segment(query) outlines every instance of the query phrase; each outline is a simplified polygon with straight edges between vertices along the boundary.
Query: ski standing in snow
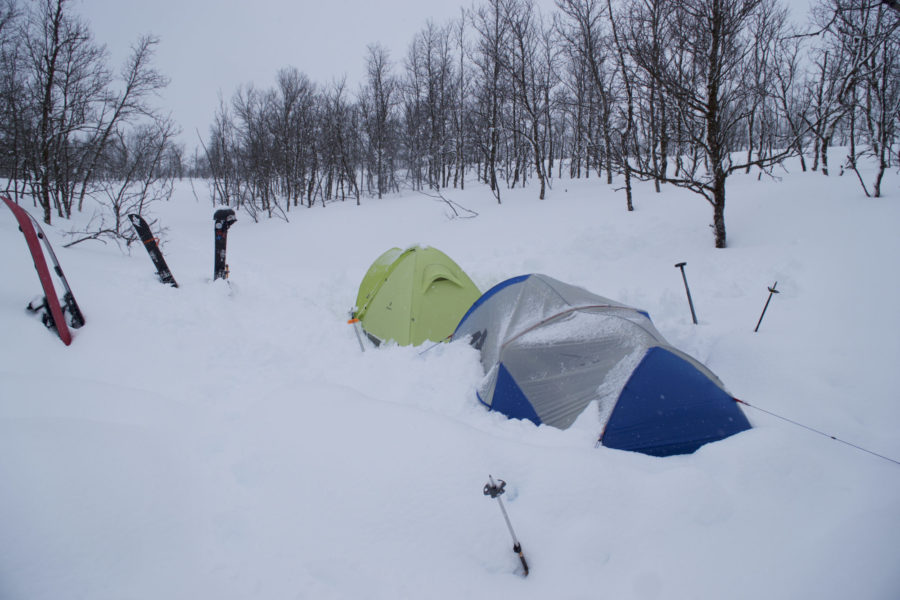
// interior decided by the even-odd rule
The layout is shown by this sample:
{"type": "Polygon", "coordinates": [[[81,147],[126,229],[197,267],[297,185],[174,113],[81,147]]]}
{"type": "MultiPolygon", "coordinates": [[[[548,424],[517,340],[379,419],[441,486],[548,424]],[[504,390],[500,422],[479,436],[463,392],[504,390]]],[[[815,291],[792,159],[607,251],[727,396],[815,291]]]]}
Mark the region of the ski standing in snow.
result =
{"type": "Polygon", "coordinates": [[[158,245],[158,240],[153,236],[149,226],[143,218],[137,214],[129,214],[128,216],[139,237],[147,250],[153,263],[157,270],[157,275],[162,283],[165,283],[177,288],[178,285],[171,272],[166,262],[158,245]]]}
{"type": "Polygon", "coordinates": [[[221,209],[216,211],[214,215],[215,231],[215,252],[214,279],[227,279],[229,275],[229,268],[226,262],[226,253],[227,233],[229,228],[237,221],[234,211],[229,209],[221,209]]]}
{"type": "Polygon", "coordinates": [[[85,319],[76,301],[56,256],[38,221],[29,213],[5,196],[0,196],[13,213],[25,238],[43,289],[44,294],[42,299],[28,304],[27,309],[32,312],[40,312],[42,321],[47,328],[55,330],[65,345],[71,345],[72,338],[69,326],[76,329],[84,325],[85,319]],[[49,267],[41,244],[42,242],[53,264],[53,269],[64,288],[62,300],[58,296],[51,277],[49,267]],[[65,317],[66,311],[70,316],[68,326],[65,317]]]}

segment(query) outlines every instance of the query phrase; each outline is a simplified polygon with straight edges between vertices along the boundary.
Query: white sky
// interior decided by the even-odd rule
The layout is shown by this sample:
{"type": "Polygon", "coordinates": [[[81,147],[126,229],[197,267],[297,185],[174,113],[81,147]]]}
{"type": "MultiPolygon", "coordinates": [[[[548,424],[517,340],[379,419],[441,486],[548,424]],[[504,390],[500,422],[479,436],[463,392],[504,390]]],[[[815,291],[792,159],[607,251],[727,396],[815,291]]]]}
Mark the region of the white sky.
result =
{"type": "Polygon", "coordinates": [[[159,105],[171,110],[184,131],[182,138],[190,149],[197,145],[197,129],[206,140],[210,121],[217,106],[219,90],[228,101],[239,85],[249,83],[265,88],[273,86],[277,70],[293,65],[321,86],[347,74],[349,91],[355,91],[363,76],[368,44],[379,42],[390,49],[392,58],[399,66],[414,35],[424,27],[429,18],[440,25],[459,15],[462,4],[452,0],[256,0],[252,2],[230,0],[74,0],[72,8],[86,20],[97,41],[106,45],[115,68],[128,56],[130,46],[141,34],[152,33],[160,38],[155,64],[171,81],[159,105]]]}
{"type": "MultiPolygon", "coordinates": [[[[251,83],[264,89],[273,86],[278,69],[294,65],[318,85],[326,85],[346,74],[349,91],[355,92],[364,75],[367,46],[377,41],[388,48],[397,67],[401,66],[409,44],[430,18],[439,26],[459,16],[461,8],[481,4],[476,0],[73,0],[72,9],[86,20],[97,41],[106,45],[115,69],[128,57],[130,47],[141,35],[150,33],[160,37],[155,64],[172,81],[160,101],[160,107],[170,111],[183,130],[182,140],[190,151],[198,145],[198,131],[205,141],[217,105],[219,91],[228,102],[239,85],[251,83]]],[[[553,12],[554,0],[535,1],[545,14],[553,12]]],[[[798,4],[805,7],[810,0],[785,0],[796,8],[798,4]]]]}

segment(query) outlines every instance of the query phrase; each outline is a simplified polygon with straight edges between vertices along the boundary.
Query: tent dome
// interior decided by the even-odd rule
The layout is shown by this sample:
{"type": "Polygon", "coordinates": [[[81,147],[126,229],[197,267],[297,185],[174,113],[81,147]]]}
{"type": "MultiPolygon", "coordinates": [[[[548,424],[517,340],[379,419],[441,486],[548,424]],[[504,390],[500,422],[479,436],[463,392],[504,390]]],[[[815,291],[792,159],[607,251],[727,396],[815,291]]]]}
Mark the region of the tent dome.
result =
{"type": "Polygon", "coordinates": [[[689,453],[708,442],[719,440],[751,427],[739,407],[716,376],[699,362],[668,344],[644,312],[540,274],[515,277],[497,285],[480,297],[463,317],[452,337],[467,337],[480,351],[485,375],[478,390],[479,401],[508,416],[565,429],[595,400],[599,405],[601,428],[599,439],[605,446],[660,456],[689,453]]]}
{"type": "Polygon", "coordinates": [[[376,259],[363,278],[357,296],[355,315],[370,338],[377,342],[392,340],[401,345],[418,345],[427,340],[440,341],[447,339],[453,332],[461,317],[479,296],[480,291],[458,265],[444,253],[434,248],[414,246],[408,249],[391,248],[376,259]]]}

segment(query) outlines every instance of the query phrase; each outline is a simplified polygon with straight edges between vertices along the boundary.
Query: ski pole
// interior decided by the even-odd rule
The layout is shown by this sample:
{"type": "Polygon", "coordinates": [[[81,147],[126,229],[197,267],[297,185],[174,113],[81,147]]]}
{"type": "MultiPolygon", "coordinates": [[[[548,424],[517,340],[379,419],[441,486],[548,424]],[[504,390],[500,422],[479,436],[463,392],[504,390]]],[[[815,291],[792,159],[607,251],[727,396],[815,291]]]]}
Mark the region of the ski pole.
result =
{"type": "Polygon", "coordinates": [[[489,474],[489,483],[484,486],[483,491],[484,495],[496,498],[498,502],[505,521],[514,543],[513,550],[519,557],[524,570],[524,575],[527,576],[529,572],[529,568],[525,558],[520,544],[515,534],[507,513],[500,496],[504,493],[506,483],[503,479],[498,479],[499,485],[494,482],[493,478],[489,474]]]}
{"type": "Polygon", "coordinates": [[[777,284],[777,280],[772,287],[768,287],[769,295],[761,315],[757,324],[753,332],[757,332],[759,328],[773,294],[781,293],[776,289],[777,284]]]}
{"type": "Polygon", "coordinates": [[[354,330],[362,352],[365,352],[365,347],[359,330],[360,326],[360,321],[355,315],[354,311],[349,311],[350,318],[347,323],[353,325],[354,330]]]}
{"type": "Polygon", "coordinates": [[[693,323],[697,325],[698,321],[695,312],[690,291],[688,285],[684,269],[686,262],[680,262],[675,265],[676,268],[680,268],[683,279],[690,308],[692,316],[693,323]]]}

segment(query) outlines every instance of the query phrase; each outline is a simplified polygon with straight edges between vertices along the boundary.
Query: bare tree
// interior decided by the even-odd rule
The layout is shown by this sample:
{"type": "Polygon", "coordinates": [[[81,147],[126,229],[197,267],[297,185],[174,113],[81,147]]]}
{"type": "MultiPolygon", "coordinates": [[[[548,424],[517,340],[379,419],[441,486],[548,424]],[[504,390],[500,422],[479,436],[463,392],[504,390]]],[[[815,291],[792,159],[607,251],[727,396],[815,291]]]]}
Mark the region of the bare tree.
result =
{"type": "Polygon", "coordinates": [[[842,68],[828,73],[831,86],[837,90],[836,99],[849,130],[850,150],[846,165],[856,173],[866,195],[880,196],[883,177],[891,162],[891,150],[897,138],[900,114],[900,18],[897,12],[891,10],[883,3],[875,4],[845,0],[826,0],[816,8],[816,14],[822,26],[823,47],[825,56],[831,55],[842,68]],[[877,167],[871,194],[858,165],[859,157],[870,157],[877,167]],[[864,148],[858,152],[857,139],[864,141],[864,148]]]}
{"type": "MultiPolygon", "coordinates": [[[[135,127],[171,129],[176,127],[151,106],[150,99],[167,84],[167,79],[152,67],[152,59],[157,40],[148,36],[137,41],[117,80],[108,68],[106,49],[95,42],[87,25],[73,13],[70,0],[37,0],[26,5],[21,19],[16,18],[15,1],[7,0],[0,7],[0,60],[4,66],[0,84],[0,96],[4,116],[1,136],[6,160],[5,173],[17,195],[28,190],[42,209],[44,220],[49,223],[54,210],[59,217],[69,218],[74,210],[83,210],[86,198],[100,198],[106,182],[115,177],[140,185],[126,173],[112,173],[110,155],[119,140],[129,136],[135,127]]],[[[165,135],[158,166],[176,174],[181,161],[171,135],[165,135]]]]}
{"type": "Polygon", "coordinates": [[[157,119],[135,127],[127,132],[117,129],[110,137],[105,147],[101,177],[96,182],[97,192],[94,196],[99,204],[99,210],[95,213],[87,226],[81,230],[68,232],[68,236],[77,238],[65,246],[71,246],[87,240],[101,240],[124,241],[127,246],[138,239],[126,217],[130,213],[143,214],[153,203],[169,200],[173,192],[175,173],[166,166],[175,148],[173,140],[179,129],[170,119],[157,119]]]}
{"type": "MultiPolygon", "coordinates": [[[[566,43],[563,48],[566,55],[565,65],[566,69],[562,82],[564,87],[560,92],[558,104],[565,116],[564,120],[567,124],[567,135],[563,152],[569,159],[569,177],[574,179],[582,177],[582,167],[587,161],[587,149],[589,145],[589,132],[586,125],[588,112],[593,108],[589,105],[589,84],[584,61],[571,44],[566,43]]],[[[561,28],[558,22],[556,28],[561,28]]]]}
{"type": "Polygon", "coordinates": [[[746,170],[748,174],[754,163],[753,155],[755,150],[762,159],[764,153],[771,151],[771,137],[773,133],[773,118],[774,100],[777,89],[775,83],[777,64],[774,59],[779,56],[778,47],[787,29],[787,10],[772,0],[762,0],[760,8],[750,17],[754,20],[750,28],[754,33],[751,39],[742,71],[742,86],[746,88],[745,106],[746,114],[746,170]]]}
{"type": "Polygon", "coordinates": [[[504,54],[507,46],[508,29],[504,13],[503,0],[487,0],[486,4],[479,6],[471,15],[476,38],[472,59],[479,76],[475,93],[477,98],[477,124],[476,129],[482,132],[478,142],[484,158],[484,179],[489,185],[499,204],[501,197],[497,172],[500,152],[501,128],[501,113],[506,93],[503,75],[504,54]]]}
{"type": "Polygon", "coordinates": [[[203,144],[212,179],[212,201],[214,206],[219,205],[228,206],[238,203],[237,186],[238,177],[237,168],[237,161],[238,145],[234,122],[230,109],[220,93],[219,100],[219,106],[215,114],[213,123],[210,127],[210,138],[208,144],[203,144]]]}
{"type": "MultiPolygon", "coordinates": [[[[640,163],[644,171],[651,171],[656,174],[653,178],[656,192],[660,192],[668,170],[669,140],[669,115],[668,100],[654,79],[643,77],[640,71],[636,70],[633,74],[636,117],[636,145],[643,148],[643,153],[635,153],[634,160],[640,163]]],[[[667,60],[666,49],[671,45],[667,35],[667,24],[672,6],[667,0],[636,0],[623,9],[630,15],[628,26],[623,33],[626,47],[635,45],[629,40],[639,36],[646,41],[646,48],[649,53],[648,59],[659,65],[667,60]]]]}
{"type": "Polygon", "coordinates": [[[396,98],[397,84],[392,74],[388,49],[376,43],[370,46],[367,61],[368,84],[361,93],[361,106],[368,142],[369,181],[374,184],[378,199],[391,190],[398,190],[395,171],[396,163],[395,128],[394,113],[396,98]]]}
{"type": "Polygon", "coordinates": [[[422,64],[428,62],[427,56],[433,49],[428,39],[419,41],[423,34],[418,34],[409,47],[405,61],[406,75],[399,88],[402,108],[402,122],[401,133],[407,171],[407,178],[416,190],[422,189],[427,175],[431,142],[431,129],[429,125],[429,114],[428,97],[431,84],[427,67],[422,64]]]}
{"type": "Polygon", "coordinates": [[[363,159],[364,151],[362,147],[360,118],[358,106],[350,102],[345,92],[346,81],[343,79],[335,82],[321,101],[325,104],[319,111],[322,116],[322,125],[317,143],[322,158],[320,170],[324,174],[325,192],[322,196],[324,205],[325,198],[333,196],[331,190],[335,188],[335,195],[344,200],[347,194],[352,195],[359,206],[361,193],[357,172],[364,170],[363,159]]]}
{"type": "Polygon", "coordinates": [[[427,182],[432,189],[438,189],[445,186],[453,147],[449,135],[452,129],[452,107],[455,100],[454,86],[453,57],[451,51],[450,27],[439,27],[429,21],[423,30],[415,36],[406,61],[407,76],[404,91],[408,108],[405,112],[408,117],[418,122],[418,127],[408,127],[408,133],[414,133],[421,141],[422,157],[409,156],[410,160],[424,163],[427,182]]]}
{"type": "Polygon", "coordinates": [[[456,97],[453,107],[453,125],[455,136],[454,160],[455,158],[453,186],[459,185],[460,189],[465,189],[465,177],[468,155],[469,112],[470,110],[468,98],[470,90],[468,71],[465,60],[467,52],[466,37],[466,20],[465,11],[461,9],[461,14],[453,26],[452,32],[458,54],[458,62],[456,70],[456,80],[455,87],[456,97]]]}
{"type": "MultiPolygon", "coordinates": [[[[726,248],[725,207],[727,177],[751,163],[763,169],[784,159],[788,151],[746,161],[735,161],[733,153],[741,148],[741,132],[747,131],[749,98],[753,95],[742,72],[750,54],[762,35],[774,35],[772,30],[761,31],[753,26],[760,22],[753,17],[772,6],[762,0],[686,0],[674,4],[669,32],[672,42],[671,53],[679,53],[684,61],[670,60],[660,64],[649,45],[635,38],[632,54],[636,63],[670,100],[681,124],[676,133],[680,147],[691,146],[701,149],[704,168],[690,171],[681,171],[679,176],[666,177],[665,181],[690,190],[704,197],[713,208],[713,225],[716,248],[726,248]]],[[[650,177],[656,175],[650,171],[641,174],[650,177]]],[[[784,144],[792,149],[794,144],[784,144]]]]}
{"type": "Polygon", "coordinates": [[[299,204],[308,188],[307,184],[310,177],[314,177],[312,170],[314,161],[315,139],[317,132],[316,89],[307,76],[292,67],[279,70],[274,98],[268,122],[274,145],[274,167],[277,174],[276,192],[285,198],[285,206],[287,210],[299,204]]]}
{"type": "Polygon", "coordinates": [[[271,217],[275,215],[286,216],[277,192],[278,176],[276,165],[276,143],[273,124],[277,101],[275,91],[259,89],[251,85],[239,87],[232,100],[238,143],[236,157],[238,161],[238,206],[244,208],[252,218],[257,219],[260,211],[271,217]]]}
{"type": "Polygon", "coordinates": [[[584,79],[576,82],[576,87],[584,87],[579,93],[577,126],[581,132],[579,136],[584,147],[586,166],[590,168],[591,157],[595,158],[600,169],[600,155],[606,157],[607,182],[612,183],[613,136],[612,118],[616,102],[614,85],[617,57],[609,51],[613,45],[605,27],[610,21],[604,19],[606,5],[600,0],[557,0],[557,5],[564,18],[556,25],[569,50],[575,76],[584,79]]]}
{"type": "MultiPolygon", "coordinates": [[[[512,188],[536,177],[543,198],[557,159],[568,158],[571,177],[605,169],[610,184],[614,173],[624,174],[627,209],[633,209],[632,178],[654,180],[658,191],[664,182],[692,190],[712,205],[716,247],[725,247],[725,183],[730,174],[756,166],[764,173],[792,152],[802,154],[807,138],[817,139],[816,159],[846,125],[879,142],[866,148],[891,148],[895,119],[879,124],[876,114],[893,115],[888,86],[863,88],[863,75],[877,72],[872,62],[865,68],[831,46],[813,57],[819,75],[803,76],[803,37],[786,30],[784,12],[774,0],[631,0],[621,7],[608,0],[556,0],[560,15],[553,28],[547,27],[532,0],[485,0],[446,27],[428,23],[412,40],[399,78],[394,75],[387,49],[377,44],[368,47],[366,80],[353,102],[345,96],[343,81],[321,94],[295,69],[281,70],[275,90],[240,89],[228,107],[220,106],[207,153],[216,198],[273,214],[286,198],[288,210],[305,195],[308,204],[364,193],[379,197],[399,190],[398,177],[404,168],[408,182],[416,189],[464,185],[465,170],[472,167],[500,201],[500,181],[512,188]],[[853,76],[834,77],[847,65],[856,65],[853,76]],[[880,113],[861,110],[881,97],[880,113]]],[[[897,73],[893,63],[883,63],[887,74],[897,73]]]]}
{"type": "MultiPolygon", "coordinates": [[[[619,65],[622,83],[626,97],[625,101],[624,128],[620,136],[619,159],[624,174],[626,195],[626,206],[628,211],[633,211],[632,183],[631,181],[633,169],[631,158],[632,151],[635,147],[634,138],[635,123],[634,108],[634,77],[626,60],[625,43],[620,37],[616,23],[617,18],[612,9],[611,0],[607,0],[607,15],[609,19],[619,65]]],[[[649,55],[648,62],[655,62],[655,42],[651,42],[647,47],[649,55]]]]}
{"type": "Polygon", "coordinates": [[[26,97],[27,84],[24,72],[21,46],[18,42],[21,29],[22,14],[15,0],[1,0],[0,5],[0,168],[6,181],[6,193],[12,193],[17,199],[20,193],[20,179],[25,184],[28,151],[26,145],[29,138],[28,132],[30,124],[33,120],[29,118],[26,97]]]}
{"type": "Polygon", "coordinates": [[[522,109],[522,127],[513,121],[516,132],[524,138],[531,150],[534,170],[539,183],[539,199],[544,199],[547,182],[544,149],[544,142],[549,133],[544,119],[549,107],[550,70],[553,65],[541,61],[540,44],[543,33],[542,21],[536,12],[532,0],[506,0],[504,4],[504,20],[509,33],[508,50],[502,56],[502,64],[512,84],[517,106],[522,109]]]}
{"type": "Polygon", "coordinates": [[[799,157],[802,171],[807,171],[805,156],[805,141],[811,131],[808,126],[811,96],[804,92],[811,87],[806,79],[808,75],[804,65],[804,57],[803,48],[805,37],[797,34],[783,36],[777,40],[772,60],[773,72],[773,100],[776,105],[780,120],[788,128],[790,138],[799,157]]]}
{"type": "Polygon", "coordinates": [[[74,164],[74,136],[84,128],[92,104],[101,101],[111,77],[105,67],[105,50],[94,44],[87,26],[68,11],[69,0],[40,0],[35,10],[30,14],[23,37],[31,78],[30,87],[37,107],[36,142],[31,164],[35,194],[43,209],[45,223],[51,223],[51,209],[55,207],[60,218],[70,214],[73,189],[72,173],[74,164]]]}
{"type": "MultiPolygon", "coordinates": [[[[122,89],[117,93],[109,92],[104,95],[103,100],[97,111],[96,119],[87,132],[88,138],[85,146],[91,150],[84,153],[78,171],[81,175],[78,209],[82,211],[84,199],[110,137],[119,127],[134,120],[146,119],[166,124],[166,128],[173,126],[169,120],[161,117],[155,109],[149,104],[148,100],[168,85],[169,80],[158,72],[152,65],[152,58],[159,39],[151,36],[144,36],[133,45],[131,54],[121,71],[122,89]]],[[[167,141],[171,142],[171,136],[167,136],[167,141]]]]}

